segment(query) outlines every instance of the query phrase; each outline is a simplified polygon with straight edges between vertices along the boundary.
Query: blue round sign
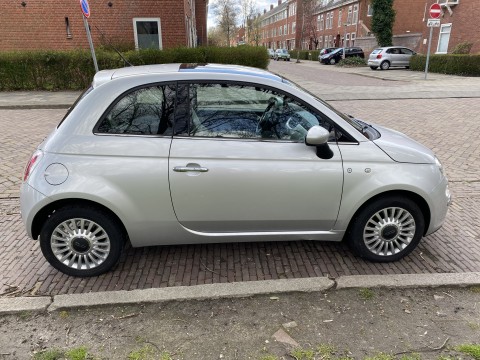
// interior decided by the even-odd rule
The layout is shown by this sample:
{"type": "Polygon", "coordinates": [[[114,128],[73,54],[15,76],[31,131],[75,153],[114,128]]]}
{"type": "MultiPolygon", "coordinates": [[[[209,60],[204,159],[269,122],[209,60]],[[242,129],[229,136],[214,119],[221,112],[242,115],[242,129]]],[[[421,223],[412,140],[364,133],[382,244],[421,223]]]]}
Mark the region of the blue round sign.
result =
{"type": "Polygon", "coordinates": [[[89,5],[87,0],[80,0],[80,4],[83,15],[87,18],[89,18],[90,14],[90,10],[89,5]]]}

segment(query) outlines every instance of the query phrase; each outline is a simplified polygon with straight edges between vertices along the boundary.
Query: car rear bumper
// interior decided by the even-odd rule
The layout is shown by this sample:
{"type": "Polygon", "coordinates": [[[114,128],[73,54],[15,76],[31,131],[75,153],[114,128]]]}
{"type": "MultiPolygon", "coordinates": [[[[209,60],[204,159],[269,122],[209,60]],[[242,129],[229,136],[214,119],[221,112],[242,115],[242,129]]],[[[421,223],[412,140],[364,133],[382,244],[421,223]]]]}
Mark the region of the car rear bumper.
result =
{"type": "Polygon", "coordinates": [[[20,207],[22,220],[25,226],[26,230],[28,236],[33,239],[32,231],[32,227],[33,221],[35,216],[42,207],[48,202],[48,198],[44,195],[26,183],[21,184],[20,199],[20,207]]]}
{"type": "Polygon", "coordinates": [[[369,58],[368,62],[368,66],[380,66],[381,61],[379,60],[370,60],[369,58]]]}

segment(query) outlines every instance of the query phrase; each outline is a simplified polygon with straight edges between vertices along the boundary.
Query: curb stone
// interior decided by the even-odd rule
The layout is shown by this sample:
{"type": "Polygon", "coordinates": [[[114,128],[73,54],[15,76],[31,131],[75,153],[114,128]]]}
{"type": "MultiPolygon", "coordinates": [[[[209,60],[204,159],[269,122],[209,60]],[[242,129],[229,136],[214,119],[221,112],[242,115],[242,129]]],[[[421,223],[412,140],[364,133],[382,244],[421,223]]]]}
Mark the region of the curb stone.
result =
{"type": "Polygon", "coordinates": [[[17,313],[29,311],[42,311],[46,310],[51,303],[51,297],[13,297],[11,298],[0,298],[0,315],[7,314],[17,313]]]}
{"type": "Polygon", "coordinates": [[[74,296],[68,295],[59,295],[55,296],[52,304],[48,307],[48,311],[54,311],[59,309],[72,308],[107,305],[150,303],[169,301],[190,300],[200,300],[226,298],[243,297],[265,294],[274,294],[290,292],[308,292],[325,291],[335,286],[335,282],[325,277],[318,277],[314,278],[288,279],[226,283],[211,284],[192,286],[184,286],[168,288],[161,288],[127,291],[103,292],[79,294],[74,296]]]}
{"type": "Polygon", "coordinates": [[[258,295],[298,292],[318,292],[332,289],[373,288],[400,288],[449,286],[462,287],[480,285],[480,272],[472,272],[468,273],[412,274],[384,275],[360,275],[339,277],[335,281],[325,277],[240,282],[236,283],[223,283],[189,286],[126,291],[118,291],[62,295],[53,296],[53,300],[49,297],[26,297],[0,298],[0,315],[20,313],[26,311],[54,311],[62,309],[91,307],[96,306],[137,304],[142,303],[155,303],[169,301],[196,300],[204,300],[225,298],[248,297],[258,295]]]}
{"type": "Polygon", "coordinates": [[[387,287],[391,288],[426,287],[453,286],[458,286],[462,287],[476,285],[480,285],[480,272],[472,272],[468,273],[448,273],[426,274],[409,274],[383,275],[371,275],[343,276],[338,278],[336,282],[337,284],[336,289],[361,288],[372,288],[387,287]]]}

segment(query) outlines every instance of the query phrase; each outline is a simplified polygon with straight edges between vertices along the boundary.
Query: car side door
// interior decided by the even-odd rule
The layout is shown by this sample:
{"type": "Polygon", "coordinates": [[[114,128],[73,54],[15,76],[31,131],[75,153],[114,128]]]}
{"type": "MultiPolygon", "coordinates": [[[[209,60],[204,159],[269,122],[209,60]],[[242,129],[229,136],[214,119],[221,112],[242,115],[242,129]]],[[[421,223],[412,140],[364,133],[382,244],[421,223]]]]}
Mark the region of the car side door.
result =
{"type": "Polygon", "coordinates": [[[175,132],[170,153],[169,174],[172,201],[178,221],[187,229],[205,233],[287,232],[320,231],[332,229],[337,217],[343,185],[343,173],[341,155],[335,140],[335,129],[331,122],[322,114],[290,95],[262,85],[227,82],[204,82],[179,83],[180,92],[176,99],[180,113],[176,118],[175,132]],[[326,160],[318,158],[315,148],[304,145],[304,138],[309,128],[316,125],[323,126],[332,132],[332,141],[329,145],[333,152],[333,158],[326,160]]]}

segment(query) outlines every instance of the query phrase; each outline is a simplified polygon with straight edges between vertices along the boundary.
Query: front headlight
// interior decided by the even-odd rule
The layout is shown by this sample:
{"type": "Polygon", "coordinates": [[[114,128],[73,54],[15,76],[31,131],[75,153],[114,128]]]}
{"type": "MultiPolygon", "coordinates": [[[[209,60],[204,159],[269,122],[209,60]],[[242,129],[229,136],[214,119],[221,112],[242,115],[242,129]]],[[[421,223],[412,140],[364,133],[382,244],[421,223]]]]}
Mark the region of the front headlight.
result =
{"type": "Polygon", "coordinates": [[[435,162],[440,171],[443,176],[445,176],[444,170],[442,165],[438,158],[435,155],[435,162]]]}

